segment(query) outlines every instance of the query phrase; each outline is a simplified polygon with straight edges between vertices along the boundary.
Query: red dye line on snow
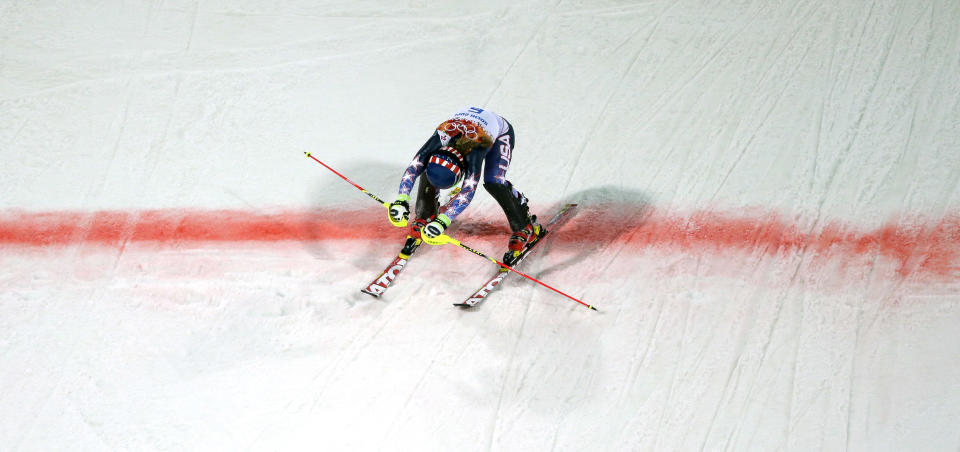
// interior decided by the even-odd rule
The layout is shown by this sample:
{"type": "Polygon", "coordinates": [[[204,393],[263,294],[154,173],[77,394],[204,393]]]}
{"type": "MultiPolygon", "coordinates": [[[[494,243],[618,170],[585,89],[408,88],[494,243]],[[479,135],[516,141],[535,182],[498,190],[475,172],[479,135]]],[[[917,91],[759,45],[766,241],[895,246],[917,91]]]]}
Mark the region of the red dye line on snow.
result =
{"type": "Polygon", "coordinates": [[[13,212],[0,215],[0,243],[42,246],[82,243],[156,242],[167,243],[202,242],[228,242],[341,239],[383,237],[387,229],[374,223],[371,212],[327,212],[323,214],[304,212],[282,212],[271,214],[261,214],[245,211],[150,210],[144,211],[54,212],[38,213],[13,212]]]}
{"type": "MultiPolygon", "coordinates": [[[[804,232],[798,224],[786,222],[774,214],[763,214],[756,217],[736,217],[713,212],[700,212],[688,215],[669,215],[653,212],[641,221],[626,225],[620,237],[608,237],[613,240],[621,240],[636,248],[668,247],[694,253],[707,251],[724,252],[733,250],[766,254],[771,256],[800,252],[812,253],[817,256],[843,259],[847,261],[877,255],[895,260],[898,264],[898,273],[903,276],[918,273],[947,277],[956,276],[960,267],[960,216],[952,215],[932,224],[908,219],[898,224],[888,224],[873,231],[863,231],[853,226],[833,221],[815,232],[804,232]]],[[[571,236],[582,237],[607,225],[618,227],[623,223],[614,218],[606,219],[596,218],[582,221],[572,227],[571,236]]]]}
{"type": "MultiPolygon", "coordinates": [[[[565,239],[556,242],[577,247],[616,244],[635,249],[664,248],[693,253],[740,251],[773,255],[803,251],[848,260],[878,255],[897,260],[902,276],[916,272],[949,277],[958,270],[960,254],[960,216],[952,215],[932,224],[920,221],[903,221],[870,231],[862,231],[850,225],[831,223],[814,232],[803,231],[798,224],[785,221],[773,213],[742,217],[712,212],[670,214],[624,205],[583,207],[569,225],[556,232],[565,239]]],[[[243,211],[154,210],[144,211],[54,212],[31,213],[16,211],[0,212],[0,244],[43,247],[87,243],[114,245],[130,242],[152,242],[171,245],[194,242],[308,241],[338,239],[401,239],[405,232],[387,224],[379,207],[363,210],[288,211],[265,214],[243,211]]],[[[469,238],[505,239],[509,233],[505,222],[499,216],[493,220],[465,220],[453,233],[469,244],[469,238]]]]}

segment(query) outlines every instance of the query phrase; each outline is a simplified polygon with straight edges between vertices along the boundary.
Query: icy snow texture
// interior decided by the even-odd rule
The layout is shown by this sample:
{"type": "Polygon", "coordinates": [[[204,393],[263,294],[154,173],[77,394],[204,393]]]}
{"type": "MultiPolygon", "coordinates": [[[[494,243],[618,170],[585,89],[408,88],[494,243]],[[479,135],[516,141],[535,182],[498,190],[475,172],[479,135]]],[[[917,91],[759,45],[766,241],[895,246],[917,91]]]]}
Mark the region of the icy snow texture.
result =
{"type": "MultiPolygon", "coordinates": [[[[812,233],[839,221],[865,230],[920,220],[935,224],[960,212],[960,4],[956,0],[475,2],[291,1],[28,2],[0,0],[0,174],[4,187],[0,210],[22,212],[170,209],[237,209],[255,212],[367,204],[371,201],[301,154],[309,150],[373,192],[391,197],[403,167],[435,125],[462,105],[482,105],[506,116],[517,129],[517,146],[509,177],[543,210],[564,200],[632,207],[624,215],[641,222],[643,208],[681,217],[691,212],[776,212],[812,233]]],[[[862,266],[822,262],[802,249],[786,252],[632,248],[622,241],[550,247],[525,269],[601,307],[596,314],[530,283],[513,280],[477,311],[451,308],[491,271],[482,260],[454,248],[423,251],[382,301],[362,297],[357,290],[387,263],[398,244],[332,240],[310,243],[81,243],[58,247],[3,246],[0,259],[0,450],[957,450],[960,446],[960,297],[955,273],[932,281],[897,274],[897,263],[868,254],[862,266]]],[[[494,201],[482,191],[463,219],[498,218],[494,201]]],[[[500,249],[506,240],[480,239],[484,250],[500,249]]]]}

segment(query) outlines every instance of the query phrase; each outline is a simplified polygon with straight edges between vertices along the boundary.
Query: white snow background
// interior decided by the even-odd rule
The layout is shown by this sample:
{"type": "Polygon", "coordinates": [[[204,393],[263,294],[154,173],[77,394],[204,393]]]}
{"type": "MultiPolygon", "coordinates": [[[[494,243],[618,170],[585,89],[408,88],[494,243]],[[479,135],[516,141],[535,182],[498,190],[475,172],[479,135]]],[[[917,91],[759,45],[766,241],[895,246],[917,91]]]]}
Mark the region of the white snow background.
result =
{"type": "MultiPolygon", "coordinates": [[[[384,215],[367,197],[303,155],[307,150],[377,195],[392,199],[402,170],[436,124],[461,106],[478,105],[503,115],[516,127],[517,143],[509,176],[543,215],[562,202],[652,209],[682,218],[692,212],[775,212],[810,234],[838,221],[868,231],[918,218],[932,225],[960,211],[960,3],[955,0],[382,1],[157,0],[76,2],[0,0],[0,211],[15,213],[175,210],[271,212],[291,210],[333,215],[346,205],[384,215]]],[[[493,272],[492,264],[455,247],[418,252],[394,287],[380,300],[358,293],[399,250],[401,239],[236,242],[163,244],[129,241],[116,246],[79,239],[58,247],[0,243],[0,451],[96,450],[364,450],[457,451],[760,450],[955,451],[960,449],[960,292],[956,273],[932,279],[898,274],[896,261],[868,252],[865,266],[816,265],[803,247],[774,254],[762,249],[710,251],[589,241],[625,224],[600,224],[564,249],[561,235],[523,270],[600,308],[596,313],[519,277],[510,280],[483,305],[470,311],[452,307],[493,272]]],[[[502,221],[497,205],[482,189],[460,222],[502,221]]],[[[508,237],[470,240],[467,228],[460,239],[490,252],[502,250],[508,237]]],[[[387,220],[379,215],[357,228],[387,220]]]]}

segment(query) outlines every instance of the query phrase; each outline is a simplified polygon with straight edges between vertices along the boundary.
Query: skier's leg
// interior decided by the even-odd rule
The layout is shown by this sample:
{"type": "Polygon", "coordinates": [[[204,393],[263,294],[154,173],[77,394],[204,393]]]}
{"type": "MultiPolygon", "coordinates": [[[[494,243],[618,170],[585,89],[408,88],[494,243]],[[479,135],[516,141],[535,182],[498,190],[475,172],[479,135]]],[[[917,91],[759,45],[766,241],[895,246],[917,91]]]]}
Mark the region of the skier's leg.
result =
{"type": "Polygon", "coordinates": [[[512,152],[515,141],[515,134],[511,125],[505,134],[497,137],[493,147],[486,156],[484,164],[484,187],[498,203],[506,216],[512,231],[519,231],[529,224],[527,200],[505,177],[512,158],[512,152]]]}
{"type": "Polygon", "coordinates": [[[423,219],[427,219],[437,214],[439,208],[438,199],[439,192],[436,187],[429,183],[426,177],[420,177],[415,207],[415,213],[417,218],[423,219]]]}
{"type": "Polygon", "coordinates": [[[486,182],[483,185],[486,190],[498,203],[502,209],[510,225],[511,231],[517,231],[522,229],[530,223],[529,210],[526,197],[514,188],[510,182],[506,180],[506,184],[486,182]]]}
{"type": "Polygon", "coordinates": [[[528,199],[511,184],[505,177],[511,160],[513,145],[515,140],[512,125],[507,133],[498,137],[493,148],[486,157],[484,167],[484,187],[494,198],[502,208],[513,232],[509,242],[509,250],[504,256],[504,261],[510,266],[527,245],[531,244],[545,233],[543,229],[536,221],[536,216],[529,216],[528,199]]]}
{"type": "Polygon", "coordinates": [[[508,251],[504,254],[503,262],[509,265],[513,265],[525,249],[545,234],[546,230],[538,224],[536,216],[530,216],[526,197],[514,188],[508,180],[505,184],[493,183],[485,183],[484,187],[498,202],[506,215],[511,227],[512,233],[508,243],[508,251]]]}
{"type": "Polygon", "coordinates": [[[420,228],[426,225],[437,213],[439,209],[439,199],[438,201],[439,192],[436,187],[429,183],[425,176],[420,178],[415,205],[415,219],[411,222],[409,234],[412,238],[420,239],[420,228]]]}

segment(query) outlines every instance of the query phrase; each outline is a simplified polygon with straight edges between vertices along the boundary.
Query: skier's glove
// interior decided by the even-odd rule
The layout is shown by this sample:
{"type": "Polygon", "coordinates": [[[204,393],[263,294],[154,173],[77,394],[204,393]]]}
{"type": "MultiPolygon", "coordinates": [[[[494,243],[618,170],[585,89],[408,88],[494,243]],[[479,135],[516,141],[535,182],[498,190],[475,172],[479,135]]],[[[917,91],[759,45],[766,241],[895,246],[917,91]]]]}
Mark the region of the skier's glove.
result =
{"type": "Polygon", "coordinates": [[[388,218],[392,225],[399,227],[406,227],[409,219],[409,195],[399,194],[394,202],[389,205],[388,218]]]}
{"type": "Polygon", "coordinates": [[[428,223],[421,230],[421,235],[424,242],[431,245],[441,245],[447,242],[442,239],[443,232],[451,224],[451,219],[444,214],[440,214],[435,219],[428,223]]]}

